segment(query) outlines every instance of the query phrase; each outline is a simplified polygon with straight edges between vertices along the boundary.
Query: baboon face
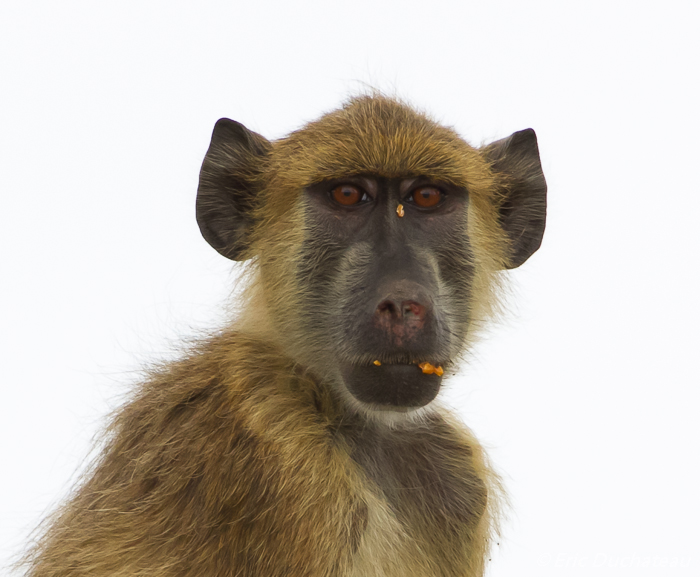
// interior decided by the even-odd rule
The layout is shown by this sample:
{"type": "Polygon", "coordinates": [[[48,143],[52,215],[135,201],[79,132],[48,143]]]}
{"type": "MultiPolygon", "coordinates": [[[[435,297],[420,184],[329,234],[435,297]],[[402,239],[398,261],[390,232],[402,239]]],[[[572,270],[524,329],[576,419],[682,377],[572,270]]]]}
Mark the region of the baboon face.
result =
{"type": "Polygon", "coordinates": [[[458,350],[468,325],[468,307],[473,266],[467,231],[468,192],[465,188],[423,176],[384,177],[372,174],[346,176],[322,181],[306,188],[302,204],[308,231],[299,253],[298,279],[308,287],[306,309],[314,312],[306,319],[309,330],[326,338],[336,355],[338,371],[343,384],[357,400],[374,405],[394,407],[418,407],[429,403],[438,392],[442,376],[422,372],[418,365],[427,362],[434,366],[446,366],[458,350]]]}
{"type": "Polygon", "coordinates": [[[546,186],[542,175],[534,132],[528,129],[477,151],[450,130],[435,123],[406,106],[386,98],[363,97],[273,144],[230,120],[218,122],[202,169],[197,208],[199,225],[206,239],[221,253],[236,260],[254,258],[260,275],[258,285],[276,336],[288,352],[354,402],[368,409],[405,411],[429,404],[439,392],[442,376],[463,349],[473,326],[484,320],[492,300],[493,279],[499,270],[521,265],[539,246],[544,228],[546,186]]]}

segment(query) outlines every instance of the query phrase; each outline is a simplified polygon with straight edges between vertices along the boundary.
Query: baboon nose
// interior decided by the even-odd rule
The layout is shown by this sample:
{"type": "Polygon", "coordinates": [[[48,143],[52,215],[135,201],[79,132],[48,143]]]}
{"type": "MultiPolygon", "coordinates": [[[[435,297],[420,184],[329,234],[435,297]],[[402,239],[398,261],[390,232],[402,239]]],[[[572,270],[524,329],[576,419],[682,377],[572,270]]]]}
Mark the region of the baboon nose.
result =
{"type": "Polygon", "coordinates": [[[402,300],[384,299],[378,306],[376,310],[375,315],[397,321],[406,320],[424,321],[426,314],[426,306],[415,300],[402,300]]]}
{"type": "Polygon", "coordinates": [[[419,339],[428,321],[432,308],[432,302],[422,286],[412,281],[403,280],[385,285],[380,293],[382,297],[373,314],[375,327],[388,336],[390,335],[397,345],[403,344],[407,341],[419,339]]]}

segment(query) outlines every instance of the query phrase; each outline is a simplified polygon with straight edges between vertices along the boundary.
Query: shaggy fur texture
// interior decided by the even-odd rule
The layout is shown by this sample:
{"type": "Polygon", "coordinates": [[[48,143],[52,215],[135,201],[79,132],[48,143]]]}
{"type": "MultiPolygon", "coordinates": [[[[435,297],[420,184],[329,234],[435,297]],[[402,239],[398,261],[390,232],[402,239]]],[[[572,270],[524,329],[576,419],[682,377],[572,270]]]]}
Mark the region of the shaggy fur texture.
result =
{"type": "Polygon", "coordinates": [[[202,210],[218,216],[220,207],[207,190],[230,190],[242,219],[229,231],[228,256],[251,259],[242,313],[219,335],[199,345],[183,359],[154,372],[111,422],[101,455],[72,497],[47,523],[26,560],[29,577],[254,577],[377,577],[480,576],[496,524],[500,489],[479,445],[466,428],[436,402],[409,413],[374,412],[356,404],[339,385],[335,356],[351,354],[324,332],[333,320],[321,305],[319,293],[347,290],[337,279],[350,275],[367,255],[341,260],[334,246],[307,246],[316,232],[307,219],[308,207],[302,191],[312,184],[341,175],[429,176],[470,191],[463,238],[445,238],[445,255],[434,256],[443,297],[451,309],[454,339],[449,345],[448,369],[469,345],[475,331],[493,312],[499,272],[510,265],[510,241],[500,222],[513,176],[493,170],[500,156],[472,148],[454,133],[401,103],[379,96],[354,98],[346,106],[274,143],[247,132],[248,145],[225,144],[208,156],[201,175],[202,210]]]}

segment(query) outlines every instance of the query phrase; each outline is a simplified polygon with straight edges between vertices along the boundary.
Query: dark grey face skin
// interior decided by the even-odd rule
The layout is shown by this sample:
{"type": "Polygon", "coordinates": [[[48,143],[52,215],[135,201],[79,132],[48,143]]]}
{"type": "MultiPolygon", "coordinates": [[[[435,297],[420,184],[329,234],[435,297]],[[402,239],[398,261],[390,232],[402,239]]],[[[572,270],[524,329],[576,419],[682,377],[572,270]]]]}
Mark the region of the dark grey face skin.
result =
{"type": "MultiPolygon", "coordinates": [[[[297,283],[305,300],[302,306],[303,335],[336,367],[337,377],[354,398],[376,409],[406,411],[429,404],[438,393],[442,377],[423,373],[416,364],[424,362],[445,366],[457,356],[470,324],[468,313],[474,271],[468,237],[467,214],[469,191],[421,177],[385,178],[370,174],[357,174],[313,184],[306,189],[301,201],[304,214],[304,242],[298,255],[297,283]],[[414,193],[425,187],[439,190],[439,203],[421,208],[414,193]],[[358,194],[349,205],[333,194],[338,186],[349,187],[358,194]],[[398,217],[396,210],[402,203],[405,216],[398,217]]],[[[246,257],[260,179],[251,179],[272,147],[264,137],[229,119],[218,120],[201,172],[197,200],[197,220],[204,237],[219,253],[235,261],[246,257]]],[[[534,130],[526,129],[481,148],[482,155],[504,182],[499,220],[511,244],[506,269],[520,266],[539,248],[545,227],[547,187],[541,167],[534,130]]]]}
{"type": "Polygon", "coordinates": [[[434,365],[446,365],[466,330],[468,319],[453,312],[467,310],[471,272],[466,217],[469,198],[465,189],[423,178],[383,178],[370,175],[359,175],[317,183],[305,191],[304,208],[308,231],[302,250],[298,282],[309,290],[307,329],[327,342],[336,355],[344,385],[357,400],[374,405],[411,408],[423,406],[434,399],[440,387],[442,377],[425,373],[416,365],[427,361],[434,365]],[[348,206],[335,200],[333,193],[339,186],[358,191],[361,201],[348,206]],[[427,189],[439,192],[439,200],[431,207],[420,207],[413,197],[427,189]],[[398,204],[403,205],[404,217],[397,215],[398,204]]]}

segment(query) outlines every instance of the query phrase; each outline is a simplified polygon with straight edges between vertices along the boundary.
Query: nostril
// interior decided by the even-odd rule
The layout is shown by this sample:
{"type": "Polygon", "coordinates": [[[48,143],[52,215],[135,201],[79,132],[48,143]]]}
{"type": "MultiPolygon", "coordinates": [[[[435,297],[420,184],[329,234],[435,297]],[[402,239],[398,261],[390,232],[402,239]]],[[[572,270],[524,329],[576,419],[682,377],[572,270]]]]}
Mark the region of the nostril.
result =
{"type": "Polygon", "coordinates": [[[379,304],[376,310],[377,314],[397,320],[402,319],[414,319],[423,320],[426,314],[426,307],[413,300],[403,301],[399,303],[390,299],[386,299],[379,304]]]}
{"type": "Polygon", "coordinates": [[[377,308],[377,312],[380,313],[386,314],[390,316],[399,316],[399,310],[397,306],[393,301],[389,300],[384,300],[379,304],[377,308]]]}
{"type": "Polygon", "coordinates": [[[414,301],[403,301],[402,304],[402,308],[403,316],[406,317],[414,316],[420,319],[424,318],[425,314],[425,307],[422,305],[414,301]]]}

